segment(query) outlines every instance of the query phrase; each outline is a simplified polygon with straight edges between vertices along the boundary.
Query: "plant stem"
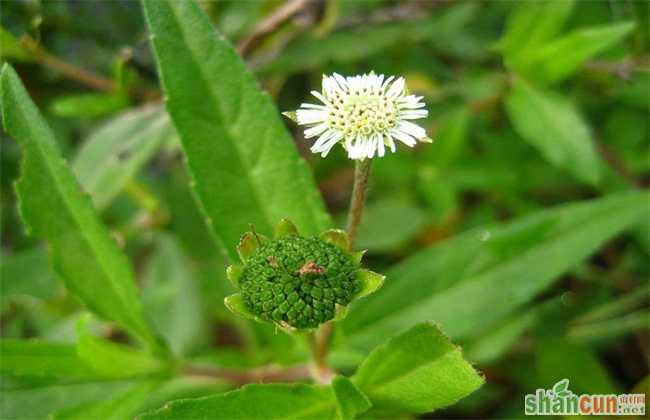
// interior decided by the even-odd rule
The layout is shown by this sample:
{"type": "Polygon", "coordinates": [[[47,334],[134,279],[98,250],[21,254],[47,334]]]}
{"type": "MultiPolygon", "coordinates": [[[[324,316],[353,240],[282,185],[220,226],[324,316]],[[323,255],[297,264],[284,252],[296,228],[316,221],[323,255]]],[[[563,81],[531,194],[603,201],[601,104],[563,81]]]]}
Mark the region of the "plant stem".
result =
{"type": "Polygon", "coordinates": [[[327,356],[329,345],[329,338],[331,334],[333,326],[333,322],[328,322],[321,327],[318,331],[310,334],[309,339],[314,361],[313,364],[312,377],[317,383],[324,384],[329,384],[335,375],[328,365],[327,360],[327,356]]]}
{"type": "Polygon", "coordinates": [[[283,368],[276,366],[265,366],[245,371],[226,369],[191,366],[185,366],[182,370],[183,374],[191,376],[200,376],[213,378],[219,380],[224,380],[239,386],[250,383],[269,382],[291,382],[306,379],[310,377],[310,371],[309,366],[305,365],[283,368]]]}
{"type": "MultiPolygon", "coordinates": [[[[361,220],[365,201],[370,171],[370,159],[356,160],[354,180],[347,225],[346,229],[349,237],[351,247],[353,247],[361,220]]],[[[334,322],[326,322],[312,338],[312,349],[316,371],[316,375],[315,379],[320,382],[329,383],[332,378],[332,372],[327,363],[327,357],[334,328],[334,322]]]]}
{"type": "Polygon", "coordinates": [[[371,159],[365,159],[356,161],[353,188],[346,230],[348,234],[351,246],[353,248],[357,235],[362,216],[366,195],[367,186],[370,172],[371,159]]]}
{"type": "Polygon", "coordinates": [[[266,37],[274,32],[309,5],[308,0],[289,0],[275,10],[263,20],[258,23],[251,34],[238,43],[237,48],[238,52],[243,56],[245,56],[266,37]]]}
{"type": "Polygon", "coordinates": [[[63,74],[68,77],[97,90],[109,92],[115,90],[115,85],[113,81],[66,62],[59,58],[51,54],[46,51],[32,39],[25,35],[21,40],[22,45],[34,55],[35,59],[42,64],[63,74]]]}

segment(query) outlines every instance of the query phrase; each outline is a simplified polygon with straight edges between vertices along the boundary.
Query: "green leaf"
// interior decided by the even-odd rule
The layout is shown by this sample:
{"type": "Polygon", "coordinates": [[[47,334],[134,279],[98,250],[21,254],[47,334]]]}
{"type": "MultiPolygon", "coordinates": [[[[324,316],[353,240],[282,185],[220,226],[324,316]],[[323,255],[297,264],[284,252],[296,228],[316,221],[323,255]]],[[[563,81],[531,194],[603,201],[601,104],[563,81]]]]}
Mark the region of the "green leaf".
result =
{"type": "Polygon", "coordinates": [[[650,331],[650,313],[647,309],[643,309],[631,313],[614,318],[575,325],[568,332],[567,337],[572,341],[586,343],[596,342],[619,337],[638,331],[650,331]]]}
{"type": "Polygon", "coordinates": [[[334,388],[302,384],[250,384],[232,392],[201,398],[172,401],[160,409],[140,416],[141,420],[188,419],[209,418],[234,420],[239,419],[245,420],[264,419],[341,419],[350,418],[345,416],[363,411],[368,407],[351,383],[338,381],[334,388]],[[337,396],[343,397],[343,402],[337,402],[337,396]]]}
{"type": "Polygon", "coordinates": [[[270,98],[262,92],[251,74],[231,46],[214,29],[209,19],[194,1],[144,0],[143,3],[161,78],[167,99],[167,108],[180,137],[194,181],[194,188],[201,202],[209,224],[233,260],[237,255],[235,247],[241,234],[252,224],[262,233],[272,234],[274,226],[284,217],[292,221],[303,234],[315,234],[327,228],[331,223],[313,179],[304,161],[299,157],[292,140],[270,98]]]}
{"type": "Polygon", "coordinates": [[[123,378],[140,376],[163,372],[169,369],[168,365],[163,361],[154,357],[150,354],[143,352],[131,347],[119,344],[96,337],[91,334],[87,327],[88,317],[83,317],[79,322],[77,330],[78,339],[77,348],[77,353],[80,359],[103,377],[112,378],[123,378]]]}
{"type": "Polygon", "coordinates": [[[277,58],[270,62],[262,64],[257,70],[262,74],[283,73],[292,73],[307,69],[313,69],[331,63],[354,63],[396,46],[402,46],[427,41],[436,41],[442,44],[447,44],[449,38],[459,34],[464,27],[477,13],[479,9],[476,5],[469,3],[464,3],[446,9],[442,14],[436,14],[432,19],[419,19],[415,21],[369,25],[358,25],[353,29],[335,31],[323,38],[317,34],[297,37],[277,58]]]}
{"type": "Polygon", "coordinates": [[[580,29],[576,30],[537,49],[530,55],[529,70],[525,73],[537,81],[547,83],[556,83],[573,74],[589,59],[606,50],[620,41],[633,31],[635,24],[630,22],[625,22],[580,29]]]}
{"type": "Polygon", "coordinates": [[[82,420],[94,419],[111,420],[119,420],[132,418],[139,413],[141,408],[149,398],[151,393],[160,385],[161,380],[149,380],[136,383],[123,392],[113,398],[98,402],[89,402],[56,412],[51,415],[49,419],[62,420],[71,420],[75,419],[82,420]]]}
{"type": "MultiPolygon", "coordinates": [[[[564,378],[571,378],[570,390],[579,395],[583,393],[602,394],[616,393],[619,391],[612,381],[603,365],[592,350],[586,346],[575,343],[570,343],[562,339],[544,339],[537,344],[536,361],[537,372],[542,382],[538,386],[549,388],[554,384],[564,378]]],[[[569,384],[559,385],[558,390],[553,387],[554,392],[563,392],[569,384]]]]}
{"type": "Polygon", "coordinates": [[[581,315],[575,322],[579,324],[582,323],[587,323],[607,319],[624,313],[639,306],[650,297],[650,290],[643,286],[638,286],[635,290],[627,291],[619,297],[613,297],[604,303],[596,307],[581,315]]]}
{"type": "Polygon", "coordinates": [[[0,48],[0,58],[5,59],[11,59],[17,61],[33,61],[33,57],[26,49],[21,46],[19,41],[11,33],[1,26],[0,27],[0,44],[3,48],[0,48]]]}
{"type": "Polygon", "coordinates": [[[513,90],[506,99],[506,110],[511,121],[520,136],[538,150],[551,164],[570,171],[578,179],[593,185],[599,182],[601,173],[600,160],[595,150],[590,130],[573,105],[563,98],[551,92],[538,89],[520,79],[515,82],[513,90]]]}
{"type": "Polygon", "coordinates": [[[172,236],[162,235],[157,236],[156,249],[147,264],[144,271],[142,297],[145,311],[156,328],[165,339],[174,353],[181,355],[185,354],[198,344],[207,334],[201,297],[197,282],[191,270],[190,263],[172,236]]]}
{"type": "Polygon", "coordinates": [[[91,134],[81,148],[72,165],[74,172],[85,191],[90,194],[96,207],[101,210],[107,207],[118,194],[125,188],[129,181],[135,177],[140,169],[154,156],[161,146],[175,138],[175,132],[164,109],[158,106],[148,106],[123,113],[104,124],[91,134]]]}
{"type": "Polygon", "coordinates": [[[371,404],[367,397],[347,378],[342,376],[336,376],[332,382],[331,386],[337,402],[337,418],[343,420],[354,419],[358,413],[360,414],[368,410],[371,406],[371,404]]]}
{"type": "Polygon", "coordinates": [[[70,95],[63,96],[56,99],[50,104],[50,108],[53,114],[63,117],[88,118],[93,118],[112,113],[122,109],[129,105],[129,99],[127,95],[121,92],[114,92],[112,93],[90,93],[70,95]]]}
{"type": "Polygon", "coordinates": [[[571,13],[575,2],[571,0],[559,0],[555,1],[539,1],[516,4],[507,21],[505,31],[497,47],[504,55],[506,64],[513,69],[521,71],[527,69],[530,54],[535,51],[538,47],[554,37],[562,30],[565,22],[571,13]]]}
{"type": "Polygon", "coordinates": [[[633,224],[647,213],[649,194],[644,192],[629,192],[542,211],[507,224],[472,230],[414,255],[387,272],[384,286],[369,299],[359,300],[351,307],[350,314],[341,324],[349,346],[364,350],[370,349],[378,344],[382,338],[393,336],[419,322],[430,320],[440,322],[447,333],[454,337],[470,336],[503,319],[546,289],[561,275],[597,250],[602,244],[633,224]]]}
{"type": "Polygon", "coordinates": [[[420,231],[424,228],[429,219],[429,217],[424,210],[410,203],[392,199],[384,199],[368,206],[365,210],[359,230],[358,239],[355,245],[356,249],[365,249],[371,252],[389,252],[401,247],[415,236],[420,231]]]}
{"type": "Polygon", "coordinates": [[[477,389],[483,384],[484,380],[462,356],[460,349],[454,345],[433,325],[425,323],[416,326],[372,351],[360,366],[352,381],[368,396],[374,408],[405,410],[409,412],[424,413],[445,407],[459,400],[477,389]]]}
{"type": "Polygon", "coordinates": [[[2,398],[0,398],[0,410],[3,419],[45,419],[55,417],[81,417],[85,419],[134,418],[137,414],[154,409],[171,400],[182,398],[192,398],[217,392],[223,392],[226,388],[223,383],[214,383],[187,377],[179,377],[163,383],[158,378],[141,378],[143,379],[70,382],[53,383],[11,384],[3,378],[2,398]],[[84,412],[88,413],[84,418],[84,412]]]}
{"type": "Polygon", "coordinates": [[[28,387],[20,386],[3,388],[0,400],[0,409],[3,419],[29,420],[45,419],[54,411],[70,408],[87,403],[100,403],[125,392],[138,381],[128,380],[106,381],[95,382],[40,384],[28,387]]]}
{"type": "Polygon", "coordinates": [[[19,376],[46,378],[61,378],[78,379],[96,376],[87,364],[78,357],[75,346],[70,344],[48,342],[39,340],[26,340],[4,339],[0,341],[0,353],[2,357],[2,363],[0,363],[0,374],[18,377],[19,376]]]}
{"type": "Polygon", "coordinates": [[[427,162],[433,164],[438,169],[447,167],[451,165],[456,161],[463,150],[467,141],[471,116],[470,111],[467,107],[462,107],[450,113],[444,121],[438,131],[433,135],[435,146],[426,148],[423,152],[426,154],[427,162]]]}
{"type": "Polygon", "coordinates": [[[553,299],[515,313],[498,324],[487,329],[479,335],[473,338],[467,343],[462,345],[467,359],[474,363],[481,365],[491,364],[507,353],[518,341],[526,330],[543,321],[545,314],[564,310],[559,299],[553,299]]]}
{"type": "Polygon", "coordinates": [[[100,317],[113,321],[153,348],[158,348],[157,341],[145,321],[135,285],[133,273],[127,259],[110,237],[88,198],[83,194],[74,176],[65,162],[60,156],[52,133],[28,95],[14,70],[6,64],[0,76],[2,118],[5,129],[23,148],[22,175],[16,186],[20,202],[20,212],[25,223],[34,235],[49,241],[53,269],[66,284],[67,288],[100,317]]]}
{"type": "Polygon", "coordinates": [[[0,259],[0,288],[2,292],[0,295],[0,300],[4,301],[16,296],[24,295],[35,297],[41,299],[50,299],[56,296],[60,289],[59,283],[54,279],[49,270],[47,254],[46,250],[42,247],[38,247],[9,255],[2,255],[0,259]]]}

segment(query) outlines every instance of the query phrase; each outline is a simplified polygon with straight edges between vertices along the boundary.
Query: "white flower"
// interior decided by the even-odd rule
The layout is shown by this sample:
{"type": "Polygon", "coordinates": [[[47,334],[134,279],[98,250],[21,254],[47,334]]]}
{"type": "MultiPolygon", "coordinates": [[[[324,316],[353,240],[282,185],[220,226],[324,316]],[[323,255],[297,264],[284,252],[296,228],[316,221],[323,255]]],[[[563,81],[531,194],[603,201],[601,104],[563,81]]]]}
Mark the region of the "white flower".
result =
{"type": "Polygon", "coordinates": [[[299,124],[307,126],[304,132],[306,138],[318,137],[312,146],[311,151],[325,157],[335,144],[341,143],[346,150],[350,159],[363,159],[384,156],[386,147],[395,152],[397,140],[412,148],[418,142],[431,142],[423,128],[409,121],[427,117],[428,113],[421,97],[410,95],[406,91],[404,78],[385,77],[372,73],[350,77],[344,77],[335,73],[331,76],[323,76],[322,93],[315,91],[310,92],[323,103],[318,105],[303,103],[295,113],[284,113],[299,124]]]}

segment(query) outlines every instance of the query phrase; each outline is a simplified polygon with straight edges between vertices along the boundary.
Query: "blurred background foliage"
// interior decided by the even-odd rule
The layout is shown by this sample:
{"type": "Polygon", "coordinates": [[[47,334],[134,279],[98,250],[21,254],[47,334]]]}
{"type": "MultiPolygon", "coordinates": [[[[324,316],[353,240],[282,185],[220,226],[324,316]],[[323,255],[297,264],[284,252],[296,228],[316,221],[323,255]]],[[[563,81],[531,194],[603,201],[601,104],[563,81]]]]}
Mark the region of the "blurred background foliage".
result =
{"type": "MultiPolygon", "coordinates": [[[[356,350],[342,345],[331,357],[342,370],[353,368],[378,333],[363,326],[423,294],[432,295],[506,260],[518,265],[518,278],[492,276],[481,290],[458,291],[459,299],[438,299],[433,310],[420,309],[463,345],[466,357],[487,375],[487,385],[441,417],[521,417],[524,394],[569,376],[573,392],[607,393],[647,386],[649,343],[648,287],[650,243],[648,217],[602,245],[608,234],[598,232],[616,219],[621,206],[555,212],[552,206],[649,187],[650,112],[649,3],[631,0],[547,1],[289,1],[290,15],[266,34],[264,28],[285,4],[276,0],[200,2],[217,27],[240,51],[281,110],[295,109],[319,85],[323,73],[353,74],[371,71],[404,75],[411,91],[424,96],[431,114],[424,124],[435,142],[374,161],[370,194],[357,246],[368,250],[368,266],[389,274],[389,283],[411,275],[407,286],[389,288],[366,302],[345,322],[337,340],[359,333],[356,350]],[[527,277],[541,277],[549,258],[566,259],[567,268],[527,293],[527,277]],[[566,232],[576,232],[594,253],[573,248],[566,232]],[[493,244],[490,256],[470,243],[474,234],[493,244]],[[535,213],[537,218],[503,228],[489,227],[535,213]],[[462,316],[474,312],[484,325],[465,325],[462,316]],[[562,226],[547,226],[544,218],[557,217],[562,226]]],[[[147,314],[176,353],[209,366],[248,367],[274,361],[290,363],[305,358],[305,346],[271,329],[234,319],[223,307],[222,298],[232,290],[225,279],[223,254],[210,236],[191,192],[176,134],[160,102],[161,94],[139,1],[1,1],[1,58],[12,63],[55,132],[59,147],[112,232],[133,261],[147,314]]],[[[18,215],[14,188],[21,153],[18,145],[2,133],[2,190],[1,335],[6,338],[38,337],[63,342],[74,342],[81,308],[49,271],[45,246],[27,235],[18,215]]],[[[203,395],[224,385],[179,378],[158,388],[156,383],[122,380],[106,385],[16,391],[2,402],[5,410],[29,409],[34,416],[104,399],[158,390],[146,403],[153,407],[172,396],[203,395]]],[[[308,153],[309,142],[292,125],[297,146],[312,168],[328,208],[342,226],[349,197],[353,166],[341,149],[326,159],[308,153]]],[[[112,340],[125,341],[125,334],[101,323],[91,326],[112,340]]]]}

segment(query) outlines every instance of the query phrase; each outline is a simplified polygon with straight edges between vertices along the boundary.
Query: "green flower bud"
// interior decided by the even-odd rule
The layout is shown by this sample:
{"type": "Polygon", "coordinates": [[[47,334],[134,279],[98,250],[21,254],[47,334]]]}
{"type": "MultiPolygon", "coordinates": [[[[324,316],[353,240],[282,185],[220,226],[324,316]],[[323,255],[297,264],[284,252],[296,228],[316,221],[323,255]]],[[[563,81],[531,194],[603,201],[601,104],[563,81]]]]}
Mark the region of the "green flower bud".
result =
{"type": "Polygon", "coordinates": [[[330,230],[318,237],[301,237],[294,225],[286,220],[282,220],[276,229],[276,237],[271,240],[251,232],[244,233],[237,249],[244,265],[234,265],[228,268],[227,273],[229,279],[241,292],[226,298],[225,305],[234,312],[259,321],[271,322],[288,331],[313,329],[330,320],[339,320],[347,313],[346,306],[355,298],[364,296],[378,289],[383,283],[384,276],[359,268],[363,252],[352,253],[346,233],[339,230],[330,230]]]}

